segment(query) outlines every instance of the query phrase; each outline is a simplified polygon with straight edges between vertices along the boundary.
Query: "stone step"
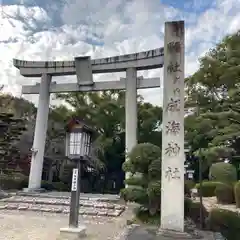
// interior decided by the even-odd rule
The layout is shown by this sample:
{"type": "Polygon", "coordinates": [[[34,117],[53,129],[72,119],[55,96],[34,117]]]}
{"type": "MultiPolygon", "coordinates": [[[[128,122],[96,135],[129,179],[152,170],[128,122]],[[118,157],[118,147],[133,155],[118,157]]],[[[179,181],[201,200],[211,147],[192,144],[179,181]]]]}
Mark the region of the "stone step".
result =
{"type": "MultiPolygon", "coordinates": [[[[70,199],[70,193],[68,192],[48,192],[38,193],[24,192],[20,191],[16,193],[12,193],[13,196],[17,196],[36,197],[51,198],[62,199],[70,199]]],[[[91,194],[81,193],[80,198],[82,200],[89,200],[105,202],[112,202],[114,203],[119,201],[120,200],[120,196],[119,195],[101,194],[91,194]]]]}
{"type": "MultiPolygon", "coordinates": [[[[0,200],[0,202],[11,203],[18,203],[31,204],[40,205],[38,204],[45,205],[50,205],[69,206],[70,204],[70,199],[51,198],[39,197],[32,197],[14,196],[12,197],[0,200]]],[[[80,207],[87,207],[99,209],[107,209],[120,210],[124,210],[125,208],[125,206],[117,204],[104,202],[97,201],[91,200],[80,200],[79,205],[80,203],[80,207]]]]}
{"type": "MultiPolygon", "coordinates": [[[[69,214],[70,208],[69,210],[69,206],[46,204],[35,204],[23,203],[3,202],[0,206],[0,210],[11,210],[26,211],[30,211],[41,212],[69,214]]],[[[104,209],[92,207],[85,207],[81,206],[79,210],[79,214],[81,215],[100,216],[112,217],[116,217],[120,216],[124,209],[104,209]]]]}

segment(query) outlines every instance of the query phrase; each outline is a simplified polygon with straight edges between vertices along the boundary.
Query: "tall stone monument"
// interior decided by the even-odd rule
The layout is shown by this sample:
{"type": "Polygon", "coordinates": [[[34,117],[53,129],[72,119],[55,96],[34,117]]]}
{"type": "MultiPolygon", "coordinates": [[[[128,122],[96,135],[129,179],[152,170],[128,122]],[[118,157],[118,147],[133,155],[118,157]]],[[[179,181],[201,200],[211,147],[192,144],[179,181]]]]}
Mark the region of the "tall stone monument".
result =
{"type": "Polygon", "coordinates": [[[162,175],[161,216],[161,229],[168,230],[172,230],[180,232],[184,232],[184,150],[184,21],[178,22],[169,22],[165,23],[164,54],[164,71],[163,94],[163,111],[162,134],[162,175]]]}

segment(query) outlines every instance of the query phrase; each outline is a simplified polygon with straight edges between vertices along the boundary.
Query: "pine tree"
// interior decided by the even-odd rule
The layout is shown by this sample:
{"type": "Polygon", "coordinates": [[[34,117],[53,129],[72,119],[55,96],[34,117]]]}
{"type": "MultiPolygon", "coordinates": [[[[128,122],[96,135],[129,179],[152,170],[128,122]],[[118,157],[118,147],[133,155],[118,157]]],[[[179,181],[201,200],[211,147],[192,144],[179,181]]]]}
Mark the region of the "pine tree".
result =
{"type": "Polygon", "coordinates": [[[234,34],[226,37],[213,49],[210,50],[204,57],[200,59],[200,67],[198,71],[190,77],[186,79],[187,91],[187,96],[186,107],[191,114],[185,119],[186,138],[193,151],[198,155],[201,148],[201,154],[205,160],[207,165],[211,165],[211,163],[221,161],[227,158],[233,162],[239,159],[240,151],[240,78],[240,30],[234,34]]]}

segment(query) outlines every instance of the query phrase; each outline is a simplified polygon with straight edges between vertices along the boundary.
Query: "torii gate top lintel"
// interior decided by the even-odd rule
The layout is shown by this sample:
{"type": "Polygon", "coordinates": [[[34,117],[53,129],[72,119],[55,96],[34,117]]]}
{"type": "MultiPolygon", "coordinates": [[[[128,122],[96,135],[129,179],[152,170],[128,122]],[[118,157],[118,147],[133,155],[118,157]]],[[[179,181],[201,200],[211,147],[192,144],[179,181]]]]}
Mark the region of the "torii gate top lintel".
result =
{"type": "MultiPolygon", "coordinates": [[[[136,68],[136,70],[147,70],[152,69],[159,68],[163,67],[163,62],[164,48],[159,48],[151,50],[136,53],[116,56],[91,60],[92,68],[92,73],[100,73],[117,72],[126,71],[127,68],[132,67],[136,68]]],[[[74,75],[76,74],[75,61],[28,61],[16,59],[13,59],[13,65],[20,70],[20,74],[26,77],[40,77],[44,73],[54,76],[74,75]]],[[[83,58],[87,58],[88,56],[83,57],[76,57],[75,59],[83,58]]]]}

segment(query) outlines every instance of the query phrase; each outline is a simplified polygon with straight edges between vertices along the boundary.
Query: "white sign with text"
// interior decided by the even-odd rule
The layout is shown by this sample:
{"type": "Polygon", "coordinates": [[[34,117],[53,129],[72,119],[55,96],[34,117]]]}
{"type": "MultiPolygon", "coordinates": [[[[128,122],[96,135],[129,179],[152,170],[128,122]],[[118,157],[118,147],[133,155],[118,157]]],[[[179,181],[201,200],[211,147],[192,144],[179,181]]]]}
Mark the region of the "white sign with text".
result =
{"type": "Polygon", "coordinates": [[[77,187],[78,183],[77,185],[78,181],[78,169],[76,168],[73,169],[72,180],[71,191],[77,191],[77,187]]]}

